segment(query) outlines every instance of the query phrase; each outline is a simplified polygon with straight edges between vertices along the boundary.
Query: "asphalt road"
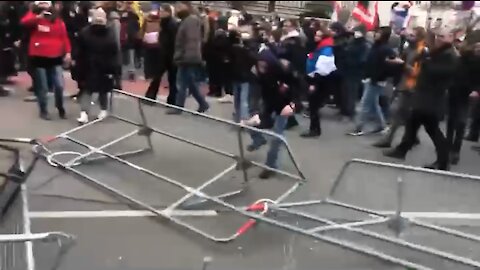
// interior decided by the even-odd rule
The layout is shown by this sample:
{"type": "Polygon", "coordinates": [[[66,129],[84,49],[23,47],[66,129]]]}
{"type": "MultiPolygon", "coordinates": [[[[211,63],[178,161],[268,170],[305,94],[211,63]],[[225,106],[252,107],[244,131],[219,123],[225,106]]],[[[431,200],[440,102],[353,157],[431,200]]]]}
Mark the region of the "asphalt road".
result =
{"type": "MultiPolygon", "coordinates": [[[[156,218],[155,217],[32,218],[32,232],[63,231],[78,236],[78,242],[69,253],[61,269],[133,269],[137,270],[158,269],[203,269],[205,256],[213,259],[205,269],[299,269],[404,269],[358,253],[347,250],[263,223],[231,243],[219,244],[205,239],[174,224],[156,218]]],[[[478,213],[480,184],[476,182],[379,168],[355,164],[347,170],[335,196],[345,202],[379,210],[391,210],[395,208],[396,180],[400,175],[405,181],[404,210],[408,212],[457,212],[478,213]]],[[[324,112],[323,135],[318,139],[308,140],[299,138],[300,131],[307,126],[309,120],[299,117],[301,125],[285,135],[308,182],[287,200],[292,201],[321,199],[325,197],[343,165],[353,158],[394,162],[381,156],[381,152],[369,146],[379,137],[348,137],[343,135],[351,126],[337,121],[332,110],[326,108],[324,112]]],[[[125,203],[78,178],[40,163],[28,183],[29,210],[34,213],[69,211],[129,210],[125,203]]],[[[193,187],[200,185],[232,164],[232,160],[156,134],[153,138],[154,151],[138,157],[131,157],[130,161],[193,187]]],[[[113,162],[79,166],[79,170],[96,177],[136,198],[156,207],[161,208],[184,195],[184,191],[113,162]]],[[[21,101],[26,92],[18,91],[11,97],[0,99],[1,137],[38,137],[58,134],[76,126],[77,105],[68,101],[69,120],[42,121],[37,119],[36,105],[21,101]]],[[[233,129],[226,125],[190,116],[165,116],[162,108],[149,108],[146,112],[149,123],[170,133],[237,154],[237,137],[233,129]]],[[[427,265],[435,269],[473,269],[408,250],[348,233],[333,231],[325,235],[370,246],[389,254],[427,265]]],[[[480,260],[478,244],[436,234],[412,226],[402,238],[421,244],[428,244],[442,250],[480,260]]],[[[258,168],[249,169],[250,187],[246,193],[231,202],[244,206],[260,198],[278,196],[292,184],[285,178],[277,178],[267,181],[257,180],[258,168]]],[[[188,217],[180,218],[209,232],[223,236],[231,234],[245,221],[244,217],[225,211],[218,217],[188,217]]],[[[134,126],[108,121],[72,135],[97,147],[133,130],[134,126]]],[[[427,136],[422,132],[420,145],[410,153],[405,163],[418,166],[433,160],[434,148],[427,136]]],[[[478,154],[470,150],[471,144],[466,143],[462,153],[461,163],[452,170],[479,175],[478,154]]],[[[40,243],[34,245],[36,269],[48,269],[56,248],[55,244],[40,243]]],[[[210,195],[241,187],[237,184],[242,177],[238,171],[222,178],[219,185],[206,190],[210,195]]],[[[436,219],[432,221],[473,233],[480,232],[477,220],[436,219]]],[[[358,213],[321,208],[308,208],[304,210],[340,220],[358,220],[358,213]]],[[[143,137],[135,137],[106,150],[110,153],[139,149],[147,144],[143,137]]],[[[136,107],[129,100],[118,99],[115,109],[124,116],[134,120],[140,120],[136,107]]],[[[231,118],[231,105],[218,105],[213,100],[210,114],[224,118],[231,118]]],[[[283,150],[281,168],[295,174],[294,166],[283,150]]],[[[59,141],[53,148],[60,150],[87,151],[59,141]]],[[[264,162],[265,150],[246,156],[259,162],[264,162]]],[[[370,230],[392,234],[383,226],[371,226],[370,230]]],[[[304,220],[294,220],[284,217],[290,223],[306,224],[304,220]]],[[[190,101],[188,107],[195,109],[194,102],[190,101]]],[[[248,142],[248,133],[243,138],[248,142]]]]}

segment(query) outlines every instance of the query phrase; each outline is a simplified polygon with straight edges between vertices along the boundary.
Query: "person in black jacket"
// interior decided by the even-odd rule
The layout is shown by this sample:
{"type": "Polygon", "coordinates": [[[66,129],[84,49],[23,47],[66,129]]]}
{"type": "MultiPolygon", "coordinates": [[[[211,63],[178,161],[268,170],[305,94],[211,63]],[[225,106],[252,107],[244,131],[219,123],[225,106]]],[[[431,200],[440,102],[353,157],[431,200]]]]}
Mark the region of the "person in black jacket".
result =
{"type": "Polygon", "coordinates": [[[232,82],[234,99],[235,117],[235,122],[246,121],[249,117],[249,95],[252,76],[251,70],[256,62],[256,58],[251,49],[247,47],[247,39],[251,38],[247,33],[240,33],[234,30],[229,32],[229,38],[231,43],[229,57],[231,61],[232,73],[232,82]],[[241,39],[243,34],[243,40],[241,39]]]}
{"type": "Polygon", "coordinates": [[[168,4],[163,4],[160,8],[160,27],[161,29],[159,35],[159,49],[160,59],[158,59],[160,68],[159,71],[150,84],[146,93],[146,97],[150,99],[156,100],[162,78],[165,72],[168,72],[169,94],[167,100],[167,104],[175,105],[177,90],[176,80],[177,70],[173,60],[176,33],[177,33],[178,24],[172,16],[172,7],[168,4]]]}
{"type": "Polygon", "coordinates": [[[458,164],[460,157],[460,152],[466,127],[466,122],[468,117],[469,97],[472,91],[478,91],[480,87],[480,29],[468,34],[466,40],[466,44],[461,47],[461,54],[458,68],[453,85],[448,92],[448,106],[447,139],[450,149],[450,160],[453,165],[458,164]]]}
{"type": "Polygon", "coordinates": [[[389,70],[390,66],[389,59],[394,58],[395,54],[392,48],[387,44],[391,33],[390,27],[381,27],[375,34],[375,41],[367,57],[364,90],[361,101],[361,109],[356,121],[356,127],[354,131],[347,134],[354,136],[361,136],[365,134],[364,127],[371,114],[374,114],[377,122],[377,126],[372,133],[382,132],[386,127],[386,122],[381,108],[379,102],[380,97],[385,90],[386,82],[390,75],[389,70]]]}
{"type": "MultiPolygon", "coordinates": [[[[20,7],[18,3],[14,1],[5,1],[5,3],[0,3],[0,63],[1,61],[0,70],[0,82],[5,81],[8,77],[16,74],[15,62],[16,60],[15,52],[17,43],[21,38],[20,11],[20,7]]],[[[9,92],[2,91],[4,94],[9,92]]]]}
{"type": "MultiPolygon", "coordinates": [[[[273,132],[281,136],[287,126],[288,118],[294,114],[298,101],[298,95],[294,88],[290,86],[295,85],[295,78],[293,75],[293,71],[283,64],[271,50],[265,49],[259,53],[257,63],[255,67],[258,82],[261,88],[262,99],[264,104],[263,114],[265,114],[267,119],[273,115],[274,119],[273,132]]],[[[267,156],[266,165],[271,168],[277,168],[278,156],[282,142],[278,138],[273,138],[267,156]]],[[[251,132],[252,142],[247,148],[247,151],[255,151],[259,149],[264,145],[267,144],[267,140],[258,132],[251,132]]],[[[274,172],[270,170],[263,170],[259,176],[262,179],[266,179],[272,176],[274,172]]]]}
{"type": "Polygon", "coordinates": [[[401,159],[404,159],[407,153],[414,145],[419,128],[423,125],[435,146],[437,154],[437,160],[433,164],[425,166],[431,169],[448,170],[449,166],[449,147],[446,139],[439,127],[440,119],[444,115],[442,103],[444,103],[447,91],[452,85],[455,73],[458,66],[458,57],[457,53],[453,47],[453,34],[451,30],[444,28],[439,30],[436,36],[434,48],[428,53],[421,55],[421,59],[420,72],[417,79],[416,88],[413,99],[412,113],[407,121],[406,126],[405,133],[400,144],[396,148],[384,152],[385,156],[401,159]]]}
{"type": "MultiPolygon", "coordinates": [[[[78,10],[74,11],[74,6],[64,11],[65,22],[71,43],[72,47],[72,63],[76,63],[79,59],[78,50],[78,40],[80,32],[88,25],[89,16],[89,12],[92,7],[92,4],[88,2],[80,2],[78,6],[78,10]]],[[[72,79],[76,81],[79,90],[77,94],[71,97],[74,98],[79,98],[85,89],[85,82],[80,80],[77,76],[78,72],[77,66],[73,64],[71,68],[71,73],[72,79]]]]}
{"type": "Polygon", "coordinates": [[[119,49],[116,43],[113,30],[106,26],[107,22],[107,16],[103,9],[96,9],[91,12],[92,24],[81,31],[78,40],[78,75],[80,80],[85,81],[86,90],[81,97],[81,114],[77,121],[83,125],[89,121],[89,113],[91,102],[91,96],[93,92],[98,92],[99,96],[100,109],[101,109],[98,119],[102,119],[107,117],[108,93],[113,89],[114,83],[114,75],[118,70],[118,60],[119,49]]]}
{"type": "Polygon", "coordinates": [[[358,98],[361,85],[361,81],[365,74],[364,73],[367,58],[370,48],[365,38],[366,32],[365,26],[361,25],[353,29],[353,36],[346,46],[344,51],[345,55],[344,62],[342,66],[342,69],[344,81],[342,89],[343,114],[350,119],[354,121],[356,102],[358,98]]]}

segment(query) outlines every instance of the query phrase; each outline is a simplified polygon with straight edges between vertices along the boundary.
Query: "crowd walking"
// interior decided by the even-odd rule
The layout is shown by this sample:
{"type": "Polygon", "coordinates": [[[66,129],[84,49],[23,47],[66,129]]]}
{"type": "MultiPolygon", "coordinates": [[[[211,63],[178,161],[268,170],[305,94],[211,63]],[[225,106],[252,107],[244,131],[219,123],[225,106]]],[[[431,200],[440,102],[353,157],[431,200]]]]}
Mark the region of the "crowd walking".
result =
{"type": "MultiPolygon", "coordinates": [[[[352,126],[345,134],[356,136],[382,134],[372,147],[391,148],[396,135],[405,127],[400,145],[384,151],[385,156],[403,160],[414,146],[421,143],[418,134],[420,127],[424,127],[436,148],[437,158],[428,168],[446,170],[459,162],[463,140],[478,141],[480,132],[480,81],[477,75],[480,71],[480,30],[464,29],[451,25],[403,28],[365,24],[358,22],[347,25],[313,19],[279,19],[271,20],[235,10],[223,13],[205,8],[194,8],[190,2],[153,4],[142,10],[132,1],[110,1],[70,3],[36,1],[27,5],[6,0],[0,7],[0,82],[15,74],[16,57],[32,77],[32,86],[42,120],[51,120],[47,95],[54,92],[56,107],[60,118],[68,117],[63,105],[64,87],[63,71],[69,69],[78,86],[77,99],[82,110],[77,122],[84,125],[91,120],[92,95],[97,93],[100,110],[97,120],[108,116],[108,96],[112,89],[122,88],[121,79],[138,80],[138,68],[142,67],[147,85],[144,104],[155,105],[162,80],[166,76],[169,94],[166,102],[171,107],[166,114],[179,115],[190,95],[196,100],[198,113],[208,113],[214,97],[221,104],[232,104],[233,120],[238,123],[272,131],[282,136],[284,131],[298,125],[298,117],[309,117],[309,129],[300,135],[305,139],[320,138],[322,133],[320,110],[327,105],[338,110],[340,120],[352,126]],[[206,97],[200,89],[201,83],[209,83],[206,97]],[[442,130],[441,123],[446,118],[446,134],[442,130]],[[465,33],[460,39],[459,32],[465,33]]],[[[280,141],[273,139],[270,143],[266,164],[273,169],[278,165],[280,141]]],[[[250,132],[252,142],[246,150],[255,151],[270,142],[258,132],[250,132]]],[[[266,169],[260,176],[267,179],[274,173],[266,169]]]]}

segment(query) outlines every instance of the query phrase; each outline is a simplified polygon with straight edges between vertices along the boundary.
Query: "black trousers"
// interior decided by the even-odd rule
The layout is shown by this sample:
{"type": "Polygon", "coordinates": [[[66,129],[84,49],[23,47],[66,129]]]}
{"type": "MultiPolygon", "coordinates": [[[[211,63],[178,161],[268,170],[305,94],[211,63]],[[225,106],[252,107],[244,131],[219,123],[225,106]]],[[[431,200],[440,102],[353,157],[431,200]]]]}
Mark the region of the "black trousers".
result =
{"type": "Polygon", "coordinates": [[[447,141],[439,126],[440,121],[438,116],[434,113],[428,113],[416,110],[413,110],[411,114],[406,123],[405,132],[401,144],[397,146],[397,150],[398,150],[406,154],[414,145],[417,137],[417,134],[421,126],[423,126],[430,137],[434,144],[436,149],[437,157],[438,169],[446,170],[448,168],[449,158],[449,153],[447,141]]]}
{"type": "Polygon", "coordinates": [[[447,141],[451,152],[460,153],[466,128],[466,124],[468,116],[468,99],[463,102],[458,101],[454,99],[449,99],[449,106],[447,122],[447,141]]]}
{"type": "Polygon", "coordinates": [[[222,90],[224,90],[226,94],[233,95],[233,87],[232,80],[231,67],[229,63],[213,62],[209,62],[207,67],[207,71],[209,80],[209,96],[220,97],[222,96],[222,90]]]}
{"type": "Polygon", "coordinates": [[[320,115],[319,110],[325,103],[329,95],[329,91],[331,86],[330,83],[330,77],[328,76],[326,77],[322,77],[308,78],[307,82],[309,86],[315,86],[315,91],[310,91],[309,89],[308,100],[309,104],[310,124],[310,132],[320,132],[321,130],[320,115]]]}
{"type": "Polygon", "coordinates": [[[478,141],[478,140],[480,136],[480,101],[477,100],[472,106],[472,109],[470,117],[471,117],[471,122],[469,126],[469,137],[474,140],[478,141]]]}
{"type": "Polygon", "coordinates": [[[176,105],[176,101],[177,90],[176,79],[177,69],[172,62],[172,64],[168,64],[163,66],[160,71],[153,79],[149,86],[145,96],[151,99],[156,100],[161,82],[163,76],[165,72],[168,72],[169,94],[167,100],[167,104],[176,105]]]}

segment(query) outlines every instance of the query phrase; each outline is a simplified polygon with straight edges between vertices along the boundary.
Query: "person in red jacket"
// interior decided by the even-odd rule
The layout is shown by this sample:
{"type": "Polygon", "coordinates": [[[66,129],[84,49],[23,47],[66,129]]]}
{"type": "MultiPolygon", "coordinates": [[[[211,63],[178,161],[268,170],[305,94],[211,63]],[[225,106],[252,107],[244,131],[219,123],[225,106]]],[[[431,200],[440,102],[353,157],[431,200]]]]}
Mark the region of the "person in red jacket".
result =
{"type": "Polygon", "coordinates": [[[68,36],[65,24],[57,15],[52,5],[51,1],[35,1],[33,8],[22,18],[21,23],[25,28],[29,30],[30,38],[28,49],[28,53],[34,72],[34,86],[40,111],[40,117],[45,120],[50,120],[47,107],[47,95],[49,82],[54,86],[55,100],[56,106],[58,110],[60,118],[65,119],[66,117],[63,102],[63,96],[64,84],[62,63],[70,64],[71,56],[71,45],[68,36]]]}

